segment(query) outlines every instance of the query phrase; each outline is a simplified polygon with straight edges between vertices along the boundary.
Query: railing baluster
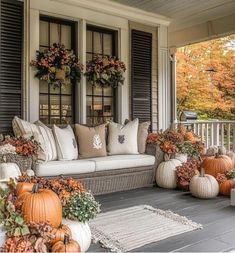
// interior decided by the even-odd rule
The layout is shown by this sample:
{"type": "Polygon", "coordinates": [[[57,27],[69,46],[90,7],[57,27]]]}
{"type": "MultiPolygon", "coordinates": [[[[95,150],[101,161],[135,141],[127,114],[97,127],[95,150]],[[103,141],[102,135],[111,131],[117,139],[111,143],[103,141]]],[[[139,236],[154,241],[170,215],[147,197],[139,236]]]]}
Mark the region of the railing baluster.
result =
{"type": "Polygon", "coordinates": [[[210,145],[213,146],[214,144],[214,127],[212,122],[210,125],[210,145]]]}
{"type": "Polygon", "coordinates": [[[205,144],[206,150],[209,146],[209,125],[210,124],[206,123],[206,129],[205,140],[205,144]]]}
{"type": "Polygon", "coordinates": [[[204,143],[205,140],[204,135],[205,129],[205,125],[203,122],[201,125],[200,133],[201,139],[204,143]]]}
{"type": "Polygon", "coordinates": [[[227,130],[227,137],[226,135],[227,141],[227,150],[230,151],[230,147],[231,149],[230,144],[230,134],[231,128],[230,123],[228,123],[227,130]]]}
{"type": "Polygon", "coordinates": [[[235,150],[235,124],[233,124],[233,153],[235,150]]]}
{"type": "Polygon", "coordinates": [[[224,125],[222,122],[221,127],[221,145],[223,148],[224,144],[224,125]]]}

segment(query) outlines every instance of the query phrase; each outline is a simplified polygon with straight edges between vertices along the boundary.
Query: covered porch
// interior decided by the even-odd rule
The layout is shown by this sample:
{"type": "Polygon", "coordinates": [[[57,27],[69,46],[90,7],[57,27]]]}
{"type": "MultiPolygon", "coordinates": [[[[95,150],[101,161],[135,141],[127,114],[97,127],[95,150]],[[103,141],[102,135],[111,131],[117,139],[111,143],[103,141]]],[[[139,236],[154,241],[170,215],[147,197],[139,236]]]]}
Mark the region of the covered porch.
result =
{"type": "MultiPolygon", "coordinates": [[[[0,138],[0,147],[10,144],[10,149],[23,138],[27,138],[26,156],[17,153],[15,148],[12,154],[23,159],[24,164],[20,161],[18,169],[11,155],[7,164],[5,154],[1,158],[0,166],[6,170],[8,162],[18,183],[27,184],[24,194],[39,193],[38,185],[44,190],[50,190],[57,194],[58,213],[53,205],[42,210],[45,214],[51,207],[58,220],[53,228],[59,228],[66,219],[76,221],[89,228],[88,221],[100,211],[99,200],[103,213],[141,205],[146,205],[166,211],[170,210],[187,223],[198,227],[170,237],[170,230],[166,239],[134,248],[132,252],[194,252],[231,251],[235,250],[234,233],[234,207],[230,205],[230,198],[219,195],[220,184],[229,180],[229,190],[223,195],[228,195],[235,186],[234,180],[235,152],[235,121],[177,121],[176,102],[176,59],[175,54],[178,47],[235,33],[235,0],[72,0],[0,0],[0,134],[4,134],[4,139],[0,138]],[[47,63],[38,60],[38,55],[45,50],[51,58],[51,47],[56,55],[58,48],[67,53],[73,51],[74,66],[81,68],[79,74],[72,81],[70,65],[68,78],[55,78],[60,69],[65,76],[66,70],[51,65],[47,73],[39,77],[35,66],[48,68],[47,63]],[[113,61],[123,70],[114,86],[96,82],[97,77],[89,79],[87,73],[93,66],[96,70],[98,64],[92,61],[101,59],[104,68],[109,60],[113,72],[113,61]],[[187,170],[191,165],[193,172],[187,180],[187,192],[178,189],[180,176],[175,174],[179,167],[187,170]],[[212,170],[212,174],[206,176],[201,165],[202,160],[219,158],[225,161],[217,171],[216,166],[207,166],[212,170]],[[200,193],[189,193],[190,180],[194,177],[200,180],[205,178],[206,188],[202,184],[200,193]],[[185,142],[193,149],[192,153],[188,156],[178,151],[185,142]],[[155,174],[162,163],[162,171],[170,170],[169,174],[161,178],[163,185],[155,174]],[[143,138],[138,139],[141,123],[143,128],[143,138]],[[79,204],[88,206],[84,212],[79,209],[79,204]],[[206,152],[211,145],[213,154],[209,156],[206,152]],[[223,181],[216,177],[219,172],[223,173],[223,181]],[[170,159],[167,155],[175,155],[174,159],[170,159]],[[7,137],[14,132],[16,137],[7,137]],[[96,194],[95,199],[89,190],[96,194]],[[55,82],[51,82],[51,73],[55,82]]],[[[94,243],[85,247],[83,240],[80,244],[89,252],[97,252],[110,251],[94,243]]],[[[20,191],[16,187],[13,191],[15,199],[20,198],[20,191]]],[[[58,241],[64,245],[67,245],[66,232],[63,239],[58,241]]],[[[20,215],[26,219],[22,203],[20,215]]],[[[26,207],[29,216],[34,212],[26,207]]],[[[64,55],[63,62],[68,60],[64,55]]]]}

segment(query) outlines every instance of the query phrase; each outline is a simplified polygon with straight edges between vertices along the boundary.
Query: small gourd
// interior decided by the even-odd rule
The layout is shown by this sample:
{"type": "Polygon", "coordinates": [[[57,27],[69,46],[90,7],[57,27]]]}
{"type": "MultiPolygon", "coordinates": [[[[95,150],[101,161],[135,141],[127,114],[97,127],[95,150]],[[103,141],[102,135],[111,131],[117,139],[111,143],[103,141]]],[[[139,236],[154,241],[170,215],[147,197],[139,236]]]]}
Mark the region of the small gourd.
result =
{"type": "Polygon", "coordinates": [[[52,233],[54,236],[54,238],[51,243],[54,244],[59,241],[63,241],[63,240],[65,236],[65,235],[69,235],[71,239],[72,235],[72,233],[70,229],[67,225],[63,224],[61,224],[58,228],[54,228],[52,232],[52,233]]]}
{"type": "Polygon", "coordinates": [[[165,155],[165,161],[161,163],[160,164],[157,169],[156,174],[156,181],[158,186],[164,188],[173,189],[177,187],[177,182],[176,167],[181,165],[181,163],[179,160],[175,159],[169,159],[169,156],[165,155]]]}
{"type": "Polygon", "coordinates": [[[59,241],[55,243],[52,247],[52,252],[75,252],[73,253],[81,252],[80,245],[74,240],[70,239],[69,235],[65,235],[63,241],[59,241]]]}
{"type": "Polygon", "coordinates": [[[201,170],[200,175],[195,175],[191,180],[189,186],[190,191],[192,195],[198,198],[206,199],[213,198],[217,196],[219,192],[219,185],[217,181],[213,176],[205,174],[205,171],[202,167],[201,170]]]}
{"type": "Polygon", "coordinates": [[[231,192],[231,189],[235,188],[235,180],[231,179],[227,179],[229,180],[225,180],[224,182],[220,183],[220,194],[227,196],[230,196],[231,192]]]}
{"type": "Polygon", "coordinates": [[[175,155],[175,159],[179,160],[180,162],[185,163],[187,162],[188,155],[186,154],[176,153],[175,155]]]}

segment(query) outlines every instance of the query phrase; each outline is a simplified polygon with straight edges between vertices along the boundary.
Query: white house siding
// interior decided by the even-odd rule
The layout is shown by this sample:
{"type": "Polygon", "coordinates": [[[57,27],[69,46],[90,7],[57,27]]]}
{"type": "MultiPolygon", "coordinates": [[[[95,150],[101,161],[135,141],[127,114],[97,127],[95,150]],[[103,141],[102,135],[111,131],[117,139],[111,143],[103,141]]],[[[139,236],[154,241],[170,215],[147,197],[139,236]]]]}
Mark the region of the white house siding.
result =
{"type": "MultiPolygon", "coordinates": [[[[97,11],[91,8],[86,8],[72,3],[77,1],[71,1],[35,0],[30,0],[28,8],[29,16],[28,22],[29,26],[28,33],[27,48],[29,48],[29,56],[26,60],[26,66],[28,66],[30,60],[35,58],[35,54],[39,47],[39,20],[40,14],[62,18],[78,22],[79,31],[78,34],[78,53],[81,60],[85,65],[86,59],[86,24],[91,24],[112,29],[118,30],[118,50],[120,59],[124,61],[129,67],[129,19],[120,15],[107,14],[106,11],[97,11]]],[[[159,95],[158,85],[160,79],[162,86],[169,86],[165,82],[169,82],[169,79],[160,76],[168,76],[168,68],[164,68],[170,64],[163,65],[159,73],[158,63],[163,64],[159,59],[158,49],[159,39],[156,38],[163,35],[157,31],[158,24],[154,23],[152,16],[150,23],[148,15],[139,14],[135,16],[139,19],[136,23],[130,23],[133,27],[136,25],[140,28],[153,33],[153,62],[152,85],[152,105],[153,131],[167,125],[160,122],[167,120],[160,115],[165,115],[167,111],[160,113],[160,110],[165,110],[169,107],[158,107],[159,95]],[[141,22],[141,15],[143,16],[143,22],[141,22]]],[[[34,76],[34,71],[29,67],[25,70],[28,78],[25,78],[27,95],[26,102],[27,104],[26,109],[25,118],[32,122],[38,120],[39,116],[39,82],[34,76]]],[[[118,121],[123,122],[130,114],[130,97],[129,68],[127,68],[125,82],[123,86],[119,87],[118,94],[118,121]]],[[[78,103],[76,106],[76,121],[82,123],[86,123],[86,84],[84,76],[77,91],[77,96],[79,96],[78,103]]],[[[168,45],[165,37],[169,35],[165,33],[162,40],[165,45],[161,45],[161,50],[163,47],[166,52],[168,45]]],[[[167,62],[170,59],[164,58],[167,62]]],[[[163,20],[164,24],[168,22],[163,20]]]]}

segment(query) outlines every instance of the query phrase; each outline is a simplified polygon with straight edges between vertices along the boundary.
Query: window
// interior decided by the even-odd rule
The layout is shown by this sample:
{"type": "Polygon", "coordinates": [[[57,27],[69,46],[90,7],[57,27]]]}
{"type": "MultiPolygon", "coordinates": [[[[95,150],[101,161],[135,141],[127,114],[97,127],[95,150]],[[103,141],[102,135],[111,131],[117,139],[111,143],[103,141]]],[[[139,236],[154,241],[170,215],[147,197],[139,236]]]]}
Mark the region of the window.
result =
{"type": "MultiPolygon", "coordinates": [[[[107,88],[93,87],[89,84],[87,84],[87,92],[86,90],[87,98],[86,110],[87,116],[87,125],[97,125],[105,122],[108,120],[115,120],[115,91],[112,87],[107,88]]],[[[86,53],[87,60],[91,60],[97,54],[105,56],[117,56],[117,33],[116,31],[88,25],[87,28],[87,35],[86,39],[87,43],[86,48],[87,52],[86,53]]]]}
{"type": "MultiPolygon", "coordinates": [[[[46,124],[69,124],[74,122],[74,97],[73,97],[75,85],[73,83],[56,88],[49,86],[47,82],[43,81],[40,81],[40,120],[46,124]]],[[[75,23],[70,21],[43,16],[41,16],[40,21],[40,51],[49,48],[54,43],[59,43],[64,44],[67,49],[71,50],[71,49],[75,50],[75,23]]]]}

